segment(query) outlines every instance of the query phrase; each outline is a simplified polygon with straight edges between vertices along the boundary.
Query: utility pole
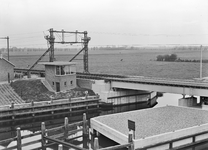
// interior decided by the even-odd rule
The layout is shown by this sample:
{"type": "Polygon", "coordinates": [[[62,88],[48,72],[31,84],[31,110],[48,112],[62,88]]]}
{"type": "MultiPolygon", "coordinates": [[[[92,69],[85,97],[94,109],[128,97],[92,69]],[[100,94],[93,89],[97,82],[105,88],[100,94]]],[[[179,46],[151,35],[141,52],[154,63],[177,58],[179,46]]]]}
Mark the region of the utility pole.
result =
{"type": "Polygon", "coordinates": [[[200,57],[200,79],[202,79],[202,55],[203,57],[202,52],[203,49],[201,44],[200,49],[201,54],[200,57]]]}
{"type": "Polygon", "coordinates": [[[8,59],[9,62],[9,36],[1,38],[0,39],[6,39],[7,41],[7,47],[8,59]]]}
{"type": "Polygon", "coordinates": [[[49,61],[52,62],[54,61],[54,44],[55,38],[53,34],[53,28],[52,28],[48,31],[50,32],[49,41],[50,46],[49,57],[49,61]]]}
{"type": "Polygon", "coordinates": [[[7,38],[7,46],[8,58],[8,62],[9,60],[9,54],[10,56],[9,51],[9,36],[5,37],[7,38]]]}
{"type": "Polygon", "coordinates": [[[89,66],[87,65],[89,65],[88,62],[88,44],[90,40],[90,37],[87,37],[87,31],[85,31],[84,34],[84,40],[83,38],[84,44],[84,51],[83,58],[84,62],[83,60],[84,65],[83,63],[84,67],[84,71],[85,73],[89,73],[89,69],[88,71],[89,66]]]}

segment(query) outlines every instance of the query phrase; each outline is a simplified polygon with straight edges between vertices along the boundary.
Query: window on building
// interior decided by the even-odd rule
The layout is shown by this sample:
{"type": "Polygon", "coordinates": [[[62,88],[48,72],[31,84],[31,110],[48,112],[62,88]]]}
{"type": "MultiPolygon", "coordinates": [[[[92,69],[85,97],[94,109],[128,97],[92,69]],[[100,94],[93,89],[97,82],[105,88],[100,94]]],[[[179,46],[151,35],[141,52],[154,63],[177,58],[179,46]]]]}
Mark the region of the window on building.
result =
{"type": "Polygon", "coordinates": [[[64,85],[67,86],[67,82],[64,82],[64,85]]]}
{"type": "Polygon", "coordinates": [[[73,83],[73,81],[71,81],[71,86],[73,83]]]}
{"type": "Polygon", "coordinates": [[[54,82],[52,82],[53,87],[54,86],[54,82]]]}
{"type": "Polygon", "coordinates": [[[75,65],[70,65],[72,66],[56,66],[56,75],[61,75],[74,74],[76,73],[76,69],[75,65]]]}
{"type": "Polygon", "coordinates": [[[60,66],[56,66],[56,75],[61,75],[61,71],[59,70],[61,70],[60,66]]]}

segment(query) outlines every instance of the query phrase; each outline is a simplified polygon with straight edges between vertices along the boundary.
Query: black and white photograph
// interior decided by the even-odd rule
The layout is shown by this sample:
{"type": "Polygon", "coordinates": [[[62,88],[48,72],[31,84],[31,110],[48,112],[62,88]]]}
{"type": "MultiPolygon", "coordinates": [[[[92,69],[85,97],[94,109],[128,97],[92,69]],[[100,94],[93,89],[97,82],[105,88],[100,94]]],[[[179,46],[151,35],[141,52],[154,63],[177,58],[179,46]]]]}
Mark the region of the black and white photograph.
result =
{"type": "Polygon", "coordinates": [[[0,0],[0,150],[208,150],[208,0],[202,0],[0,0]]]}

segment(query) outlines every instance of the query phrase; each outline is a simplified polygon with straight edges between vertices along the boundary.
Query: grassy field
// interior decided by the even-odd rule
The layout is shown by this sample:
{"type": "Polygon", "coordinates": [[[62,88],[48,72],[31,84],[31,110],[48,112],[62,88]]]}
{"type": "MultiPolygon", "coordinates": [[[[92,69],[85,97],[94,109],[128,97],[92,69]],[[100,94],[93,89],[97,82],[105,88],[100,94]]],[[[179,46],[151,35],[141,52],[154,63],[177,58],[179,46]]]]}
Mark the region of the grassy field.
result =
{"type": "MultiPolygon", "coordinates": [[[[182,62],[161,62],[155,61],[157,56],[158,55],[171,54],[175,54],[182,59],[200,59],[200,50],[179,50],[181,49],[174,50],[166,49],[168,50],[162,49],[143,49],[141,50],[93,50],[89,51],[89,71],[93,73],[103,73],[114,74],[131,75],[146,76],[151,77],[170,78],[187,79],[198,78],[200,70],[200,63],[182,62]]],[[[34,55],[32,56],[13,56],[9,59],[18,67],[26,68],[28,65],[32,65],[40,56],[34,55]]],[[[74,56],[70,54],[63,55],[57,55],[55,56],[57,60],[67,61],[74,56]]],[[[203,77],[208,76],[208,63],[203,64],[203,77]]],[[[77,71],[82,72],[83,70],[83,64],[82,60],[77,61],[77,71]]],[[[203,54],[203,59],[208,59],[208,51],[204,49],[203,54]]],[[[44,61],[48,61],[48,56],[45,56],[44,61]]],[[[39,65],[35,68],[42,68],[44,67],[39,65]]],[[[78,59],[82,59],[82,56],[78,56],[78,59]]]]}

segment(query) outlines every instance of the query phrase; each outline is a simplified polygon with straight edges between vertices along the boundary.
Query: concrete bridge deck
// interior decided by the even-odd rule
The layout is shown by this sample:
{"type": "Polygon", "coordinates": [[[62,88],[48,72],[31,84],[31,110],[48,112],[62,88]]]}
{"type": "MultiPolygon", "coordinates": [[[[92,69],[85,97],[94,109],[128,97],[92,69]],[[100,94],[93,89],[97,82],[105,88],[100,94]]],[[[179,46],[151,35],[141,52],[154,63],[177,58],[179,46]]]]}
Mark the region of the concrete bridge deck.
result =
{"type": "Polygon", "coordinates": [[[80,74],[82,73],[78,74],[77,75],[78,78],[84,78],[98,80],[105,80],[106,84],[110,84],[110,87],[113,88],[129,89],[136,90],[143,90],[161,92],[171,93],[187,95],[204,96],[208,96],[208,81],[204,80],[195,80],[173,79],[156,78],[152,77],[132,76],[109,75],[101,74],[80,74]]]}
{"type": "MultiPolygon", "coordinates": [[[[134,76],[115,75],[103,74],[79,73],[78,71],[77,75],[77,78],[82,78],[96,80],[105,80],[107,84],[108,83],[109,83],[111,88],[120,88],[124,89],[141,90],[172,93],[179,94],[188,95],[203,96],[207,96],[208,98],[208,81],[196,80],[172,79],[156,78],[152,77],[134,76]]],[[[23,71],[23,72],[27,71],[27,69],[23,69],[15,68],[15,71],[23,71]]],[[[33,72],[40,73],[44,73],[44,71],[42,70],[32,70],[33,72]]]]}

